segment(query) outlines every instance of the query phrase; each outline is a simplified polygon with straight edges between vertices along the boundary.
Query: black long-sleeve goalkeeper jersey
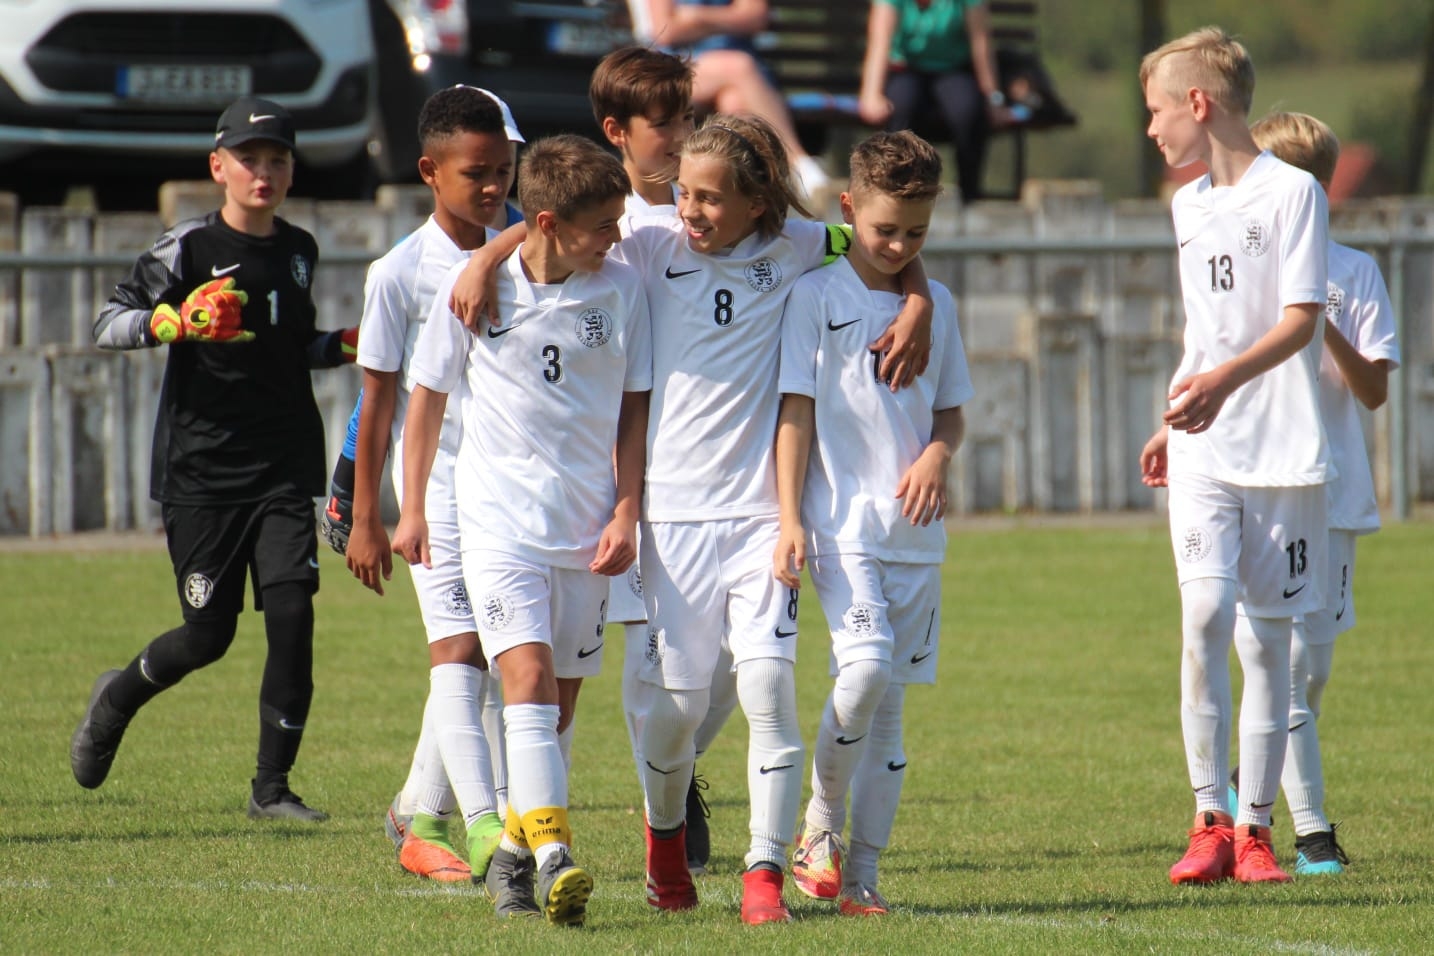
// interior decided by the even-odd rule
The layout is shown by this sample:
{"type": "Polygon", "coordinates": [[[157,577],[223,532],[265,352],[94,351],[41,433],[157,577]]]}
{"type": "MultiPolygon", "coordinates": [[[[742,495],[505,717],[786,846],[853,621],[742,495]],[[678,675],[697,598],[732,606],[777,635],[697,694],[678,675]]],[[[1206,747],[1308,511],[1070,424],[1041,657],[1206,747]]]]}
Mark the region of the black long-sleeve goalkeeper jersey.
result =
{"type": "Polygon", "coordinates": [[[94,340],[103,349],[131,349],[157,346],[149,327],[153,310],[162,303],[178,308],[190,291],[217,278],[231,278],[249,297],[242,310],[242,326],[256,337],[247,343],[181,342],[170,344],[153,441],[150,494],[156,501],[186,505],[243,504],[290,492],[318,498],[326,493],[323,425],[312,390],[310,368],[335,366],[342,360],[339,333],[317,331],[311,287],[318,250],[311,234],[276,218],[274,234],[259,238],[230,228],[216,211],[203,218],[184,221],[164,233],[136,262],[129,276],[119,284],[94,325],[94,340]]]}

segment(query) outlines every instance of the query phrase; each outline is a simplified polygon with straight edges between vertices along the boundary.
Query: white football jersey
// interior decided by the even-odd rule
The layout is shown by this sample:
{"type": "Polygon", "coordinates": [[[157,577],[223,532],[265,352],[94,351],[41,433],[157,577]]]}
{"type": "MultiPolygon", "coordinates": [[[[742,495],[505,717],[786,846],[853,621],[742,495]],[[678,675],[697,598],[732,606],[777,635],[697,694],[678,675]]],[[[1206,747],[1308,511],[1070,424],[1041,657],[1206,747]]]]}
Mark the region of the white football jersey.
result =
{"type": "Polygon", "coordinates": [[[644,516],[650,521],[694,521],[778,514],[772,449],[779,397],[776,386],[782,312],[788,293],[798,276],[822,264],[830,251],[826,224],[789,219],[780,235],[767,240],[754,233],[736,245],[728,255],[700,254],[689,247],[681,220],[662,218],[639,221],[619,247],[624,258],[641,269],[652,318],[653,386],[648,433],[647,483],[644,516]]]}
{"type": "MultiPolygon", "coordinates": [[[[357,363],[368,370],[399,373],[390,440],[392,480],[398,500],[402,502],[402,429],[412,385],[408,377],[408,366],[420,328],[427,321],[439,284],[453,265],[467,261],[470,252],[461,249],[432,217],[369,267],[366,278],[363,313],[360,324],[357,363]]],[[[426,495],[426,513],[453,521],[456,507],[453,488],[453,472],[460,433],[459,402],[456,398],[447,404],[439,446],[426,495]]],[[[485,233],[490,240],[497,232],[489,228],[485,233]]]]}
{"type": "MultiPolygon", "coordinates": [[[[1330,528],[1365,533],[1379,529],[1380,520],[1358,404],[1328,349],[1324,349],[1320,372],[1320,401],[1336,477],[1327,485],[1330,528]]],[[[1400,360],[1395,318],[1385,285],[1375,260],[1363,252],[1330,241],[1328,249],[1328,296],[1325,316],[1367,361],[1388,360],[1391,369],[1398,367],[1400,360]]]]}
{"type": "MultiPolygon", "coordinates": [[[[475,336],[458,322],[429,321],[420,334],[409,368],[414,383],[450,394],[463,383],[462,433],[455,478],[463,550],[491,549],[557,567],[585,569],[594,557],[602,531],[611,520],[616,499],[613,457],[622,393],[651,388],[651,353],[647,304],[637,272],[609,259],[597,273],[576,272],[560,285],[537,286],[527,279],[517,252],[500,265],[498,276],[499,325],[475,336]]],[[[463,264],[451,269],[438,290],[433,315],[446,314],[449,294],[463,264]]]]}
{"type": "Polygon", "coordinates": [[[631,234],[634,224],[642,220],[661,217],[676,217],[676,186],[670,186],[673,197],[673,203],[661,205],[650,204],[635,192],[628,195],[625,204],[625,212],[619,223],[621,234],[625,237],[631,234]]]}
{"type": "Polygon", "coordinates": [[[812,397],[815,411],[815,438],[808,461],[802,504],[802,519],[808,533],[811,554],[856,553],[900,563],[940,563],[947,545],[943,522],[913,526],[901,513],[903,501],[893,497],[901,478],[931,442],[934,412],[964,405],[974,394],[952,296],[944,285],[930,281],[933,302],[932,349],[928,366],[912,385],[894,393],[877,376],[881,356],[867,348],[897,316],[904,300],[899,294],[870,290],[845,259],[799,278],[788,299],[782,331],[779,391],[812,397]]]}
{"type": "MultiPolygon", "coordinates": [[[[1326,301],[1327,204],[1323,190],[1310,175],[1263,152],[1234,186],[1213,188],[1208,174],[1177,191],[1172,206],[1186,323],[1184,339],[1185,354],[1172,382],[1215,368],[1249,349],[1281,320],[1284,306],[1326,301]]],[[[1237,486],[1270,487],[1318,484],[1327,481],[1329,456],[1319,411],[1318,372],[1322,330],[1318,327],[1310,346],[1231,393],[1211,428],[1197,435],[1171,429],[1168,448],[1170,471],[1205,475],[1237,486]]]]}

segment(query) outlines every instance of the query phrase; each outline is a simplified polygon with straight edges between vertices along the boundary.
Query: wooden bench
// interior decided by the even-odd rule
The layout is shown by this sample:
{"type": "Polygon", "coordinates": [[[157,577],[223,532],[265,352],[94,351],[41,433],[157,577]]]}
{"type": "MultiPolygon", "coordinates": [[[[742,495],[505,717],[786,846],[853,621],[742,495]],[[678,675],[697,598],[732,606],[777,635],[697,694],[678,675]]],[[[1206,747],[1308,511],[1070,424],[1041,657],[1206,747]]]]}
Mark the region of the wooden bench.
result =
{"type": "MultiPolygon", "coordinates": [[[[771,25],[756,41],[760,56],[786,98],[806,149],[819,156],[833,144],[832,130],[863,127],[856,111],[871,0],[776,0],[771,5],[771,25]]],[[[1026,134],[1075,125],[1077,118],[1060,99],[1038,56],[1037,3],[1032,0],[989,0],[990,19],[1000,81],[1010,104],[1022,106],[1028,115],[1025,121],[993,131],[993,137],[1011,137],[1013,148],[1012,173],[1008,190],[983,190],[989,198],[1018,198],[1026,173],[1026,134]]],[[[949,139],[939,117],[920,118],[914,129],[933,142],[949,139]]]]}

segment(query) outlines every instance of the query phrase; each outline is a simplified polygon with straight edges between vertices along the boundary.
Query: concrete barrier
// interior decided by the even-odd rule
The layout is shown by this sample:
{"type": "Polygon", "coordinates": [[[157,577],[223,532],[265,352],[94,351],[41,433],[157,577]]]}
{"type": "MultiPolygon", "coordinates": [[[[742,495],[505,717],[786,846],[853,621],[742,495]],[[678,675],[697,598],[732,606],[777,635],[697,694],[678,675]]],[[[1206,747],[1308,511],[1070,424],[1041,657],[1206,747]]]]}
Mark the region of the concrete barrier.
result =
{"type": "MultiPolygon", "coordinates": [[[[952,512],[1033,511],[1163,510],[1165,497],[1140,484],[1136,456],[1156,425],[1180,351],[1183,320],[1168,207],[1157,201],[1106,202],[1092,183],[1031,183],[1021,203],[988,203],[960,209],[950,197],[940,204],[924,258],[928,274],[952,288],[978,394],[968,409],[968,437],[953,466],[952,512]]],[[[70,209],[18,209],[12,197],[0,195],[0,535],[43,535],[85,530],[159,527],[159,509],[148,497],[150,444],[164,361],[163,349],[107,355],[91,346],[91,326],[100,303],[165,223],[207,212],[216,204],[213,184],[168,184],[162,192],[162,215],[96,215],[70,209]]],[[[1394,378],[1391,403],[1365,419],[1380,500],[1394,513],[1401,501],[1434,500],[1434,199],[1349,202],[1332,213],[1332,231],[1357,238],[1380,259],[1401,316],[1404,371],[1394,378]]],[[[366,265],[424,220],[432,206],[428,190],[420,187],[384,187],[374,203],[286,203],[284,217],[316,234],[321,255],[314,285],[321,328],[340,328],[359,320],[366,265]]],[[[339,369],[314,373],[330,461],[337,455],[360,381],[357,369],[339,369]]]]}

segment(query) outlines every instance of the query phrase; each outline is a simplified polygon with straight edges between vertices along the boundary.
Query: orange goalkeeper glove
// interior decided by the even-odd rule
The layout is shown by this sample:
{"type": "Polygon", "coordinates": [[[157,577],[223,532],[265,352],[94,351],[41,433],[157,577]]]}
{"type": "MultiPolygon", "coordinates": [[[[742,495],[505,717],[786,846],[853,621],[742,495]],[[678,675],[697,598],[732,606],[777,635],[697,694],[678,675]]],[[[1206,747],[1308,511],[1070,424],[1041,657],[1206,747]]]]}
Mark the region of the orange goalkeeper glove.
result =
{"type": "Polygon", "coordinates": [[[193,290],[177,310],[167,304],[157,307],[150,320],[150,331],[160,343],[169,344],[184,340],[227,343],[252,341],[255,336],[253,332],[242,330],[241,307],[248,302],[248,294],[235,288],[235,280],[230,277],[208,282],[193,290]]]}

